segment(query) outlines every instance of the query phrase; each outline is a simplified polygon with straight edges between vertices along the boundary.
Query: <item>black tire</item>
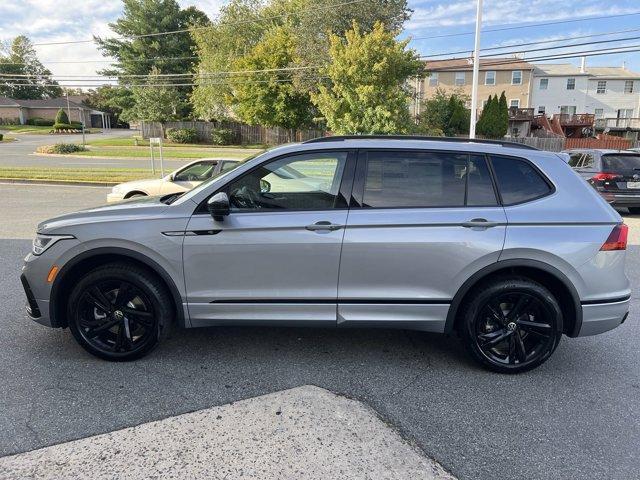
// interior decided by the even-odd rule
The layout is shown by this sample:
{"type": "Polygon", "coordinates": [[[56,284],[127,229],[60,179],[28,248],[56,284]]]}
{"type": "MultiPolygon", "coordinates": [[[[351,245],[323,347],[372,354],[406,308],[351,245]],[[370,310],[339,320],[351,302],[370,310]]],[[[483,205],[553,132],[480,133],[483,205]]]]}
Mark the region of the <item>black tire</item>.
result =
{"type": "Polygon", "coordinates": [[[628,209],[629,213],[635,215],[639,215],[640,213],[640,207],[628,207],[628,209]]]}
{"type": "Polygon", "coordinates": [[[134,193],[125,197],[125,199],[129,199],[146,197],[147,195],[143,193],[134,193]]]}
{"type": "Polygon", "coordinates": [[[105,360],[116,361],[127,361],[141,358],[151,351],[166,336],[174,318],[174,306],[169,292],[161,280],[152,272],[139,266],[122,263],[114,263],[101,266],[84,275],[77,283],[70,295],[67,310],[68,325],[77,342],[90,353],[105,360]]]}
{"type": "Polygon", "coordinates": [[[459,331],[466,348],[473,359],[484,367],[496,372],[505,373],[519,373],[533,369],[548,360],[557,347],[562,336],[563,318],[561,309],[556,299],[550,291],[542,285],[529,279],[520,277],[501,277],[484,283],[473,291],[464,303],[459,331]]]}

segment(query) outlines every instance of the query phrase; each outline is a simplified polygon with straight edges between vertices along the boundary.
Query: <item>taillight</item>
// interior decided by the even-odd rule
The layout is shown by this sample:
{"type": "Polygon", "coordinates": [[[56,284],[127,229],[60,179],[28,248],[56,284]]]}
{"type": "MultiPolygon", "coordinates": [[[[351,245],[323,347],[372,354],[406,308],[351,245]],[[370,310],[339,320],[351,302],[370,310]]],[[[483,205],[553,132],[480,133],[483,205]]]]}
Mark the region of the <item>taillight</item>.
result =
{"type": "Polygon", "coordinates": [[[623,176],[622,175],[611,173],[602,172],[594,175],[591,179],[591,180],[596,181],[604,181],[613,180],[617,178],[621,178],[623,176]]]}
{"type": "Polygon", "coordinates": [[[628,234],[628,226],[625,224],[619,224],[614,227],[609,236],[605,242],[602,246],[600,250],[603,251],[626,250],[628,234]]]}

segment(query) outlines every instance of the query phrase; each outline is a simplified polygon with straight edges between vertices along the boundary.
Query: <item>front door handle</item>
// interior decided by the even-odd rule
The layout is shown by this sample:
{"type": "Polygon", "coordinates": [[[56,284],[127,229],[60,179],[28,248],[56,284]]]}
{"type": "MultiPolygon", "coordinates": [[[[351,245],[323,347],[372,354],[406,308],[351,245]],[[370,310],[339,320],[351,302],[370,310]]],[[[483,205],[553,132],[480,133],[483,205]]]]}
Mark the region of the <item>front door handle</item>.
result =
{"type": "Polygon", "coordinates": [[[469,221],[465,222],[464,221],[461,225],[466,228],[489,228],[494,227],[500,225],[500,222],[495,222],[482,218],[475,218],[469,221]]]}
{"type": "Polygon", "coordinates": [[[314,224],[308,225],[304,228],[307,230],[312,231],[334,231],[343,228],[343,225],[334,224],[328,221],[319,221],[314,224]]]}

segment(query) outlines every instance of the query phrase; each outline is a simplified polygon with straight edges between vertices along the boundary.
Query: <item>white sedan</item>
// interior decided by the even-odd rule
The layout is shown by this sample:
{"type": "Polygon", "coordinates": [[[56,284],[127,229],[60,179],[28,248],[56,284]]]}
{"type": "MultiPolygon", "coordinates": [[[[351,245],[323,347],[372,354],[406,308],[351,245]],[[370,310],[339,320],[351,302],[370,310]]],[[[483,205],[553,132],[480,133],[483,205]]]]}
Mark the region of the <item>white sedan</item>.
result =
{"type": "Polygon", "coordinates": [[[111,192],[107,196],[107,202],[114,202],[135,197],[172,194],[173,193],[180,193],[191,189],[210,177],[229,170],[235,167],[239,162],[238,160],[228,159],[219,159],[205,158],[194,161],[162,178],[158,179],[149,179],[132,181],[119,184],[113,187],[111,192]]]}

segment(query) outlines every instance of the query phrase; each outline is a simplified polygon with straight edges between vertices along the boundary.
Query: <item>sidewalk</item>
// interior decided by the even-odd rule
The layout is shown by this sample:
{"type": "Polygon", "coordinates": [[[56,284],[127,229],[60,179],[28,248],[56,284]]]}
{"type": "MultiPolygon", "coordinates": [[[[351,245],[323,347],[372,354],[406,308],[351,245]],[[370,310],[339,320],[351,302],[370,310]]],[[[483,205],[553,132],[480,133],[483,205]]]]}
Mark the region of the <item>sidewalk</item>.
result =
{"type": "Polygon", "coordinates": [[[358,401],[347,399],[315,386],[305,386],[165,419],[105,434],[74,441],[0,459],[0,478],[68,479],[73,478],[115,478],[142,479],[148,478],[273,479],[395,479],[456,480],[439,465],[400,437],[396,431],[378,418],[375,412],[358,401]]]}

